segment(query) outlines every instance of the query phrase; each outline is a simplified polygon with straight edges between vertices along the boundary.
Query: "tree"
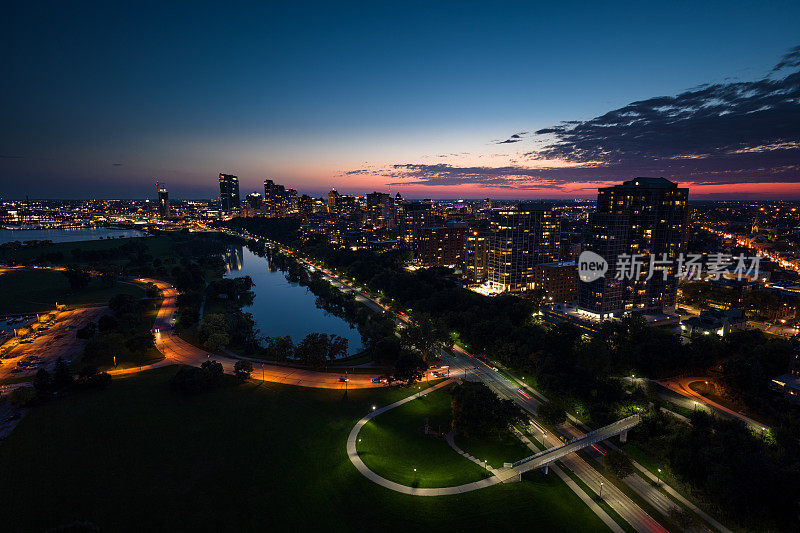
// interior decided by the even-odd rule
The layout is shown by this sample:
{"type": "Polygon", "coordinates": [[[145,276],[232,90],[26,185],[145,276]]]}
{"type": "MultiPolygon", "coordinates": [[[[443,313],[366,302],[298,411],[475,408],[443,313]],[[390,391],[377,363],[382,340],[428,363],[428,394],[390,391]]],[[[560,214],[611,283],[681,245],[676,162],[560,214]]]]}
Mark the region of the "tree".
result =
{"type": "Polygon", "coordinates": [[[272,356],[277,361],[281,362],[294,357],[296,349],[291,337],[287,335],[287,336],[266,337],[264,338],[267,348],[267,354],[272,356]]]}
{"type": "Polygon", "coordinates": [[[184,392],[191,393],[197,393],[213,389],[221,385],[223,381],[224,372],[221,363],[211,360],[203,363],[200,368],[194,367],[182,367],[170,381],[170,386],[174,389],[184,392]]]}
{"type": "Polygon", "coordinates": [[[209,381],[213,387],[221,385],[223,380],[224,372],[222,364],[214,360],[208,360],[201,364],[201,369],[207,374],[209,381]]]}
{"type": "Polygon", "coordinates": [[[34,388],[40,393],[49,391],[52,386],[52,378],[49,372],[46,369],[42,368],[37,371],[33,383],[34,388]]]}
{"type": "Polygon", "coordinates": [[[53,387],[58,390],[67,387],[72,384],[72,375],[69,366],[63,358],[59,357],[56,362],[53,375],[53,387]]]}
{"type": "Polygon", "coordinates": [[[332,361],[340,357],[343,357],[347,355],[348,345],[349,344],[348,339],[333,334],[328,337],[328,342],[327,355],[328,359],[332,361]]]}
{"type": "Polygon", "coordinates": [[[106,332],[115,330],[119,327],[119,323],[117,319],[111,315],[103,315],[98,321],[97,326],[100,332],[106,332]]]}
{"type": "Polygon", "coordinates": [[[417,321],[407,326],[401,333],[401,344],[408,350],[417,350],[421,353],[424,360],[429,361],[435,353],[435,349],[447,340],[447,337],[440,332],[434,325],[431,319],[426,316],[420,316],[417,321]]]}
{"type": "Polygon", "coordinates": [[[155,338],[151,330],[146,332],[132,336],[125,341],[125,347],[132,352],[142,354],[151,348],[155,347],[155,338]]]}
{"type": "Polygon", "coordinates": [[[86,288],[90,281],[91,277],[89,273],[75,266],[71,266],[63,272],[67,278],[71,288],[74,290],[78,290],[86,288]]]}
{"type": "Polygon", "coordinates": [[[524,415],[520,408],[511,400],[501,400],[485,383],[464,382],[454,388],[452,404],[453,428],[457,433],[467,436],[499,435],[511,425],[524,420],[524,415]]]}
{"type": "Polygon", "coordinates": [[[213,350],[217,350],[226,347],[230,342],[229,329],[230,325],[225,316],[221,314],[207,314],[198,329],[198,336],[200,340],[204,345],[213,350]]]}
{"type": "Polygon", "coordinates": [[[213,351],[217,351],[222,349],[229,345],[230,341],[229,336],[225,333],[213,333],[205,339],[204,345],[208,348],[213,351]]]}
{"type": "Polygon", "coordinates": [[[674,506],[668,510],[668,518],[681,528],[682,531],[685,532],[694,526],[699,525],[698,517],[690,510],[678,506],[674,506]]]}
{"type": "Polygon", "coordinates": [[[554,427],[566,421],[566,411],[563,405],[556,401],[549,401],[541,404],[538,409],[536,414],[537,418],[540,418],[543,423],[551,427],[554,427]]]}
{"type": "Polygon", "coordinates": [[[628,477],[634,473],[634,468],[631,462],[623,452],[617,449],[611,449],[605,456],[603,459],[606,467],[616,476],[621,479],[628,477]]]}
{"type": "Polygon", "coordinates": [[[424,375],[424,371],[428,368],[428,364],[418,355],[414,352],[408,351],[404,351],[396,361],[393,376],[394,380],[405,382],[408,386],[417,381],[421,380],[424,375]]]}
{"type": "Polygon", "coordinates": [[[251,361],[247,360],[240,360],[235,363],[234,368],[234,373],[241,381],[245,381],[250,378],[251,373],[253,372],[253,365],[251,361]]]}

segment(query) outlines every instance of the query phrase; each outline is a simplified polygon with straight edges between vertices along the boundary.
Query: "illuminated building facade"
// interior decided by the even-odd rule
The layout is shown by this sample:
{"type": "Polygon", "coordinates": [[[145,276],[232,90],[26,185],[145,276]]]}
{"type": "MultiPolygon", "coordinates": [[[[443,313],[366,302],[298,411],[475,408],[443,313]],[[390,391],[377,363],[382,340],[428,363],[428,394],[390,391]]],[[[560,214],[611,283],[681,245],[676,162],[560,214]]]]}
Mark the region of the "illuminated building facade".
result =
{"type": "Polygon", "coordinates": [[[510,291],[515,292],[533,289],[534,275],[533,267],[537,264],[557,261],[559,252],[559,218],[549,209],[537,204],[520,204],[517,209],[500,209],[493,211],[490,224],[491,233],[488,256],[488,281],[491,288],[499,292],[510,291]]]}
{"type": "Polygon", "coordinates": [[[593,282],[579,284],[579,309],[602,318],[628,311],[639,311],[645,313],[671,313],[675,307],[678,283],[675,270],[679,254],[685,253],[688,188],[679,188],[677,184],[663,178],[636,178],[618,185],[599,189],[596,212],[589,216],[590,232],[586,248],[604,257],[609,266],[609,274],[593,282]],[[631,279],[615,279],[618,258],[622,254],[642,256],[640,272],[631,279]],[[650,277],[650,256],[660,262],[666,259],[650,277]]]}
{"type": "Polygon", "coordinates": [[[220,200],[220,209],[224,212],[230,212],[230,211],[241,208],[238,177],[234,175],[220,173],[219,176],[220,200]]]}

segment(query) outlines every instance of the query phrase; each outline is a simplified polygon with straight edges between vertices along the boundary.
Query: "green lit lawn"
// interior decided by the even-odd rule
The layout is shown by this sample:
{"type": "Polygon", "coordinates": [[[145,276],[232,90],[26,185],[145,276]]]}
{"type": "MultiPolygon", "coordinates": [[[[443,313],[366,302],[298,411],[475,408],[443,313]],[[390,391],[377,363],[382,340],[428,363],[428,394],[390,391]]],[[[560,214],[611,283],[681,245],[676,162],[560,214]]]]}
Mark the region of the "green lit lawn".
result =
{"type": "Polygon", "coordinates": [[[489,466],[496,468],[502,468],[505,462],[511,463],[534,454],[524,443],[511,432],[507,431],[498,438],[470,438],[462,436],[456,436],[455,443],[464,451],[481,460],[486,460],[489,466]]]}
{"type": "Polygon", "coordinates": [[[424,421],[428,417],[430,426],[437,430],[441,426],[445,434],[449,429],[451,420],[450,411],[451,396],[447,391],[440,389],[382,414],[366,424],[361,430],[357,447],[362,459],[371,470],[388,479],[406,485],[411,485],[416,481],[418,487],[440,487],[456,485],[478,481],[484,478],[484,469],[455,452],[443,438],[423,434],[424,421]]]}
{"type": "Polygon", "coordinates": [[[532,474],[522,483],[499,485],[459,496],[423,498],[399,494],[377,486],[358,473],[347,458],[345,443],[353,424],[375,404],[383,405],[402,398],[408,391],[401,389],[351,391],[346,399],[340,391],[313,390],[272,384],[236,384],[232,377],[224,389],[197,396],[182,396],[169,391],[167,382],[177,369],[169,367],[113,382],[106,391],[77,393],[32,410],[0,447],[0,497],[3,502],[3,529],[9,531],[41,531],[78,520],[94,522],[104,531],[184,530],[189,531],[249,530],[338,531],[359,529],[404,530],[414,527],[458,532],[486,526],[496,530],[595,531],[606,528],[557,477],[532,474]]]}
{"type": "Polygon", "coordinates": [[[93,278],[86,289],[72,290],[64,273],[48,270],[14,270],[0,275],[0,314],[16,314],[48,311],[54,309],[56,303],[69,305],[104,304],[116,294],[124,293],[140,297],[145,296],[141,287],[132,284],[119,282],[110,287],[97,278],[93,278]]]}

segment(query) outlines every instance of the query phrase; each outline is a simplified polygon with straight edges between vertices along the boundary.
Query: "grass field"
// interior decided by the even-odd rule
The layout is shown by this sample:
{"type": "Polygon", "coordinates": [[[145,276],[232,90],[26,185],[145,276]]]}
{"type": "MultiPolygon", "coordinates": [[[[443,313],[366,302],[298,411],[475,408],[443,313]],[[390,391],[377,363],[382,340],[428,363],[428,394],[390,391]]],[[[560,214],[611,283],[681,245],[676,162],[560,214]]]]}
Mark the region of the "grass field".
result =
{"type": "Polygon", "coordinates": [[[420,527],[457,531],[482,527],[547,531],[594,531],[606,528],[556,476],[535,475],[521,483],[499,485],[455,497],[425,498],[402,495],[377,486],[359,474],[346,456],[345,442],[352,425],[375,404],[384,405],[405,396],[407,389],[353,390],[346,399],[341,391],[304,389],[273,384],[233,384],[205,395],[185,396],[171,392],[166,384],[177,368],[168,367],[113,382],[107,390],[78,393],[33,409],[0,447],[0,499],[4,502],[3,528],[10,531],[39,531],[74,521],[91,521],[106,531],[189,530],[318,530],[335,531],[359,529],[405,530],[420,527]]]}
{"type": "Polygon", "coordinates": [[[506,431],[505,433],[496,439],[485,438],[481,439],[461,436],[456,436],[455,442],[462,450],[479,459],[487,461],[488,465],[494,468],[502,468],[505,462],[514,462],[529,456],[534,453],[510,431],[506,431]]]}
{"type": "Polygon", "coordinates": [[[363,461],[371,470],[392,481],[411,486],[416,481],[418,487],[443,487],[479,481],[485,477],[486,470],[456,453],[444,439],[423,433],[426,417],[431,428],[437,432],[441,426],[443,433],[448,432],[451,422],[450,395],[447,390],[440,389],[380,415],[365,425],[360,432],[357,448],[363,461]]]}
{"type": "Polygon", "coordinates": [[[64,273],[48,270],[12,270],[0,275],[0,315],[41,312],[55,309],[55,303],[70,305],[105,304],[113,296],[120,293],[130,294],[141,298],[144,294],[142,288],[131,284],[119,282],[110,288],[98,279],[93,278],[86,289],[72,290],[64,273]]]}
{"type": "MultiPolygon", "coordinates": [[[[0,260],[7,260],[12,259],[21,263],[34,259],[43,255],[60,252],[65,255],[65,263],[76,263],[70,252],[75,249],[79,249],[83,251],[92,251],[114,249],[119,247],[126,243],[134,241],[142,241],[148,248],[148,252],[155,257],[161,257],[170,254],[173,240],[166,236],[158,236],[156,237],[139,237],[119,239],[104,239],[55,243],[49,245],[27,249],[0,251],[0,260]]],[[[123,262],[127,259],[119,258],[123,262]]]]}

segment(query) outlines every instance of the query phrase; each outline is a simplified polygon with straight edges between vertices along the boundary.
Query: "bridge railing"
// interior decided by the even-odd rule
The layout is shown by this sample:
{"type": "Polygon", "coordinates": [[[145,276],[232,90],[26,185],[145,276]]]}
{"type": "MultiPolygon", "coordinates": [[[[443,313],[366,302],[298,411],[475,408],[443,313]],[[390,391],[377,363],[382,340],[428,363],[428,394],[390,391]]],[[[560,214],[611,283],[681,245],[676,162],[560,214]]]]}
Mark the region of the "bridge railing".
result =
{"type": "Polygon", "coordinates": [[[535,460],[549,454],[562,456],[567,454],[562,452],[565,447],[573,448],[568,453],[570,453],[601,440],[611,437],[628,430],[636,426],[640,422],[641,418],[639,414],[635,414],[598,429],[591,431],[560,446],[541,451],[535,454],[512,463],[512,468],[517,467],[535,460]],[[577,446],[580,442],[586,440],[585,446],[577,446]]]}

